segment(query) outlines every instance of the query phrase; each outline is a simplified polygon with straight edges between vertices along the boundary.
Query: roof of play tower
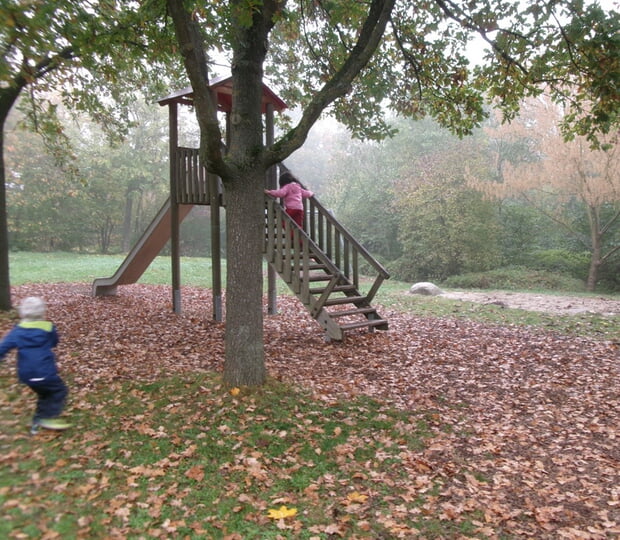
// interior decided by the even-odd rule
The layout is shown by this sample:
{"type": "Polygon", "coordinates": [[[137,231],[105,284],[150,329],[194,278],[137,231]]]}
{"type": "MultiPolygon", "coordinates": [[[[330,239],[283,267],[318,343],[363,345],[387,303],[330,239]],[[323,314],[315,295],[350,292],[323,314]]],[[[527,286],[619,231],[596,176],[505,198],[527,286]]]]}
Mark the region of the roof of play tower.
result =
{"type": "MultiPolygon", "coordinates": [[[[216,91],[218,105],[218,109],[224,112],[230,112],[232,108],[232,76],[218,77],[213,79],[210,84],[210,88],[216,91]]],[[[193,105],[193,88],[190,86],[158,100],[158,103],[163,106],[173,102],[189,105],[193,105]]],[[[280,111],[288,107],[286,103],[282,100],[270,89],[263,83],[262,113],[265,113],[267,104],[272,104],[275,111],[280,111]]]]}

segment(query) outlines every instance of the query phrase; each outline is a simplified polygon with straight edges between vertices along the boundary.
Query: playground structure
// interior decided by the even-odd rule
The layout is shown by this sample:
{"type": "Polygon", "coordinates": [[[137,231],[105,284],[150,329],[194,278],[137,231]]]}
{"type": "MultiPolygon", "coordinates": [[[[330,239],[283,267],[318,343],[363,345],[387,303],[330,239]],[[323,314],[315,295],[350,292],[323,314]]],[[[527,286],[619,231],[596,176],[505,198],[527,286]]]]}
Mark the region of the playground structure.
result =
{"type": "MultiPolygon", "coordinates": [[[[269,314],[276,313],[275,273],[281,277],[314,318],[325,330],[329,339],[342,340],[347,331],[361,328],[387,330],[388,322],[380,316],[371,303],[382,282],[389,277],[388,273],[314,197],[304,200],[304,228],[299,228],[276,200],[265,195],[265,232],[264,257],[269,264],[267,293],[269,314]],[[362,279],[360,268],[373,275],[362,279]],[[362,280],[367,288],[362,293],[362,280]]],[[[181,312],[180,265],[180,224],[195,205],[210,205],[211,227],[213,319],[222,321],[222,297],[220,239],[220,209],[227,204],[223,184],[218,177],[207,172],[200,162],[198,149],[179,147],[178,142],[178,105],[192,105],[193,89],[188,88],[158,100],[161,106],[169,106],[170,196],[113,276],[95,279],[92,286],[92,296],[114,295],[119,285],[135,283],[170,239],[173,311],[181,312]]],[[[286,109],[286,104],[263,84],[263,111],[266,129],[266,144],[274,144],[274,113],[286,109]]],[[[210,88],[218,103],[218,110],[225,113],[227,122],[232,106],[232,78],[213,79],[210,88]]],[[[287,170],[281,163],[266,174],[266,187],[275,188],[278,170],[287,170]]]]}

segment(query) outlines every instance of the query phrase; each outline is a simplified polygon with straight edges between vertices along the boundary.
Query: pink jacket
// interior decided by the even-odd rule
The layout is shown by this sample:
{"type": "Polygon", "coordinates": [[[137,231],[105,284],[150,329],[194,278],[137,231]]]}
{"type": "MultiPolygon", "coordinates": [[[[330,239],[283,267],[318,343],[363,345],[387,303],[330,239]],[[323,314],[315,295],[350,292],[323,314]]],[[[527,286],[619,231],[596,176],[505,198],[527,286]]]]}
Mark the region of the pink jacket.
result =
{"type": "Polygon", "coordinates": [[[296,182],[292,182],[279,189],[275,190],[266,190],[266,193],[274,197],[283,198],[283,204],[286,209],[303,210],[302,198],[311,198],[314,194],[314,193],[303,188],[296,182]]]}

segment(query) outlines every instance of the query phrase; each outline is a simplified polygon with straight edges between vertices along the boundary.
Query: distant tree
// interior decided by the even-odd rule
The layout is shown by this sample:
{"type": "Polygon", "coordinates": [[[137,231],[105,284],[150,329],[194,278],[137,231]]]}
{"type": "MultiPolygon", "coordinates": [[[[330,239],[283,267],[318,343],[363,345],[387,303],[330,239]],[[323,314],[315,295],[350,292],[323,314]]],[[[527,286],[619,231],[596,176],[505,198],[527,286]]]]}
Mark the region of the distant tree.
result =
{"type": "MultiPolygon", "coordinates": [[[[458,142],[458,138],[431,119],[415,120],[394,117],[392,124],[397,133],[392,137],[382,141],[363,141],[351,140],[349,135],[342,130],[340,140],[333,141],[329,149],[329,182],[325,185],[324,196],[339,219],[371,253],[381,257],[385,263],[398,259],[403,251],[398,237],[399,221],[403,218],[400,213],[394,211],[396,202],[403,194],[395,189],[395,185],[401,185],[403,178],[412,178],[414,164],[421,162],[421,158],[430,154],[436,155],[439,149],[447,148],[458,142]]],[[[451,153],[445,153],[445,160],[455,159],[451,153]]]]}
{"type": "Polygon", "coordinates": [[[478,187],[490,195],[499,199],[518,196],[547,217],[582,245],[590,254],[590,262],[586,285],[589,291],[595,290],[600,267],[620,249],[620,245],[614,240],[620,227],[620,153],[618,133],[598,136],[603,148],[593,148],[585,136],[576,135],[569,141],[564,141],[559,128],[564,118],[563,111],[544,96],[526,101],[518,119],[509,124],[488,131],[492,139],[518,143],[527,147],[528,151],[521,159],[508,159],[497,154],[497,175],[495,183],[477,182],[478,187]],[[582,212],[586,219],[580,224],[582,212]]]}
{"type": "Polygon", "coordinates": [[[8,114],[28,88],[27,112],[32,128],[47,136],[47,151],[70,170],[71,152],[55,114],[58,104],[47,99],[53,89],[58,90],[61,100],[71,109],[87,111],[107,128],[107,135],[121,137],[128,124],[123,106],[134,101],[136,92],[142,95],[148,87],[161,96],[177,65],[171,47],[163,45],[170,36],[169,28],[149,24],[153,18],[149,2],[138,12],[136,3],[107,0],[36,0],[25,2],[18,0],[3,0],[0,4],[0,140],[0,310],[10,310],[11,303],[8,250],[9,244],[6,204],[6,175],[4,157],[4,133],[8,114]]]}
{"type": "Polygon", "coordinates": [[[128,245],[144,230],[168,193],[168,154],[166,113],[159,107],[137,102],[129,107],[132,122],[123,144],[110,144],[101,127],[84,114],[72,117],[62,107],[58,107],[58,119],[63,125],[63,133],[73,152],[73,174],[69,174],[66,167],[59,167],[53,158],[46,153],[44,137],[19,127],[21,115],[15,111],[11,116],[10,128],[6,133],[6,162],[9,180],[8,185],[9,223],[14,247],[37,250],[78,249],[103,252],[124,251],[125,240],[128,245]],[[123,227],[127,222],[128,230],[123,227]]]}
{"type": "Polygon", "coordinates": [[[394,207],[398,216],[399,227],[398,232],[403,254],[397,265],[397,271],[404,279],[413,280],[435,279],[442,280],[450,276],[470,271],[483,271],[496,267],[499,261],[499,230],[496,205],[483,199],[480,193],[467,186],[466,172],[473,168],[483,175],[487,165],[475,140],[447,142],[433,152],[412,161],[407,175],[403,176],[394,186],[394,207]]]}

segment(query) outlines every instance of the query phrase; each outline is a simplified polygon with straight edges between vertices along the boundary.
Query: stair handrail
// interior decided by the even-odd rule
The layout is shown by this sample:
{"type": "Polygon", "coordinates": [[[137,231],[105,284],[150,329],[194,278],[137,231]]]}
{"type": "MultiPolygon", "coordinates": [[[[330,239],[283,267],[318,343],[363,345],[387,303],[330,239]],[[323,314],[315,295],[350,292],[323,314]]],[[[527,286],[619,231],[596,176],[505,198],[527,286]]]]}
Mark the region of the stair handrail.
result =
{"type": "MultiPolygon", "coordinates": [[[[319,214],[338,230],[363,257],[370,266],[374,268],[377,273],[384,279],[389,279],[390,275],[388,271],[373,257],[337,219],[333,216],[331,212],[320,203],[317,198],[313,196],[309,200],[311,205],[318,210],[319,214]]],[[[291,172],[289,168],[281,162],[279,166],[281,170],[280,173],[287,171],[291,172]]],[[[305,208],[306,219],[308,222],[311,218],[310,214],[305,208]]],[[[298,181],[304,189],[307,189],[302,182],[298,181]]],[[[318,246],[322,249],[322,246],[318,246]]],[[[311,239],[312,234],[310,233],[311,239]]]]}
{"type": "Polygon", "coordinates": [[[267,258],[283,276],[286,280],[286,273],[290,272],[296,274],[290,281],[295,293],[300,293],[309,306],[312,316],[316,316],[324,306],[332,290],[343,277],[343,273],[309,236],[304,230],[300,228],[279,203],[273,197],[265,196],[266,222],[266,231],[265,242],[263,250],[267,258]],[[323,265],[331,277],[321,296],[317,299],[312,299],[309,290],[309,279],[310,275],[309,262],[310,252],[315,259],[323,265]],[[299,277],[299,272],[303,272],[303,278],[299,277]],[[301,291],[302,283],[306,291],[301,291]]]}
{"type": "Polygon", "coordinates": [[[335,227],[379,274],[385,279],[389,279],[390,275],[389,273],[367,250],[333,215],[330,211],[323,206],[314,196],[310,200],[312,206],[318,210],[321,215],[335,227]]]}

